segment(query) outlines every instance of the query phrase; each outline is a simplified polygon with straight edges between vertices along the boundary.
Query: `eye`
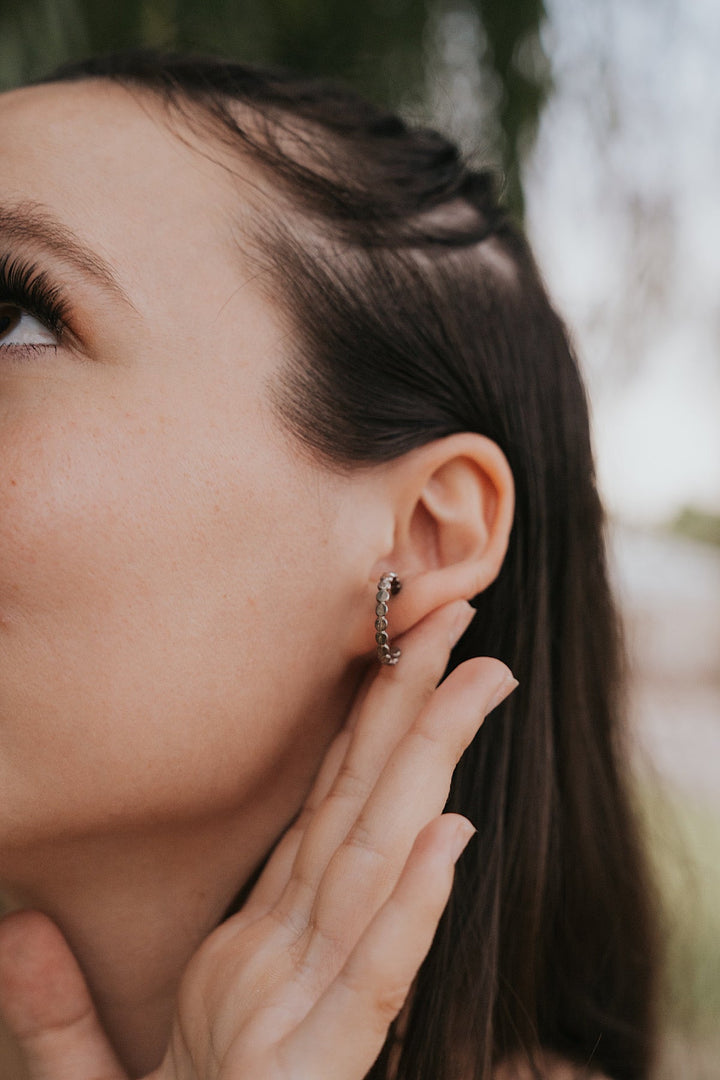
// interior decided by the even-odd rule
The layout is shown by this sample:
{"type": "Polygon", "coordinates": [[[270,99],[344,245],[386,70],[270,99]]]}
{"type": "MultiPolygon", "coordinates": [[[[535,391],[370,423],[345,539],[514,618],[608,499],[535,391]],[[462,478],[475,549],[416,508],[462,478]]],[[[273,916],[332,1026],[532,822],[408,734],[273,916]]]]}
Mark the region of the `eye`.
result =
{"type": "Polygon", "coordinates": [[[34,346],[39,347],[47,345],[57,346],[57,336],[37,318],[17,305],[0,301],[0,349],[9,346],[34,346]]]}

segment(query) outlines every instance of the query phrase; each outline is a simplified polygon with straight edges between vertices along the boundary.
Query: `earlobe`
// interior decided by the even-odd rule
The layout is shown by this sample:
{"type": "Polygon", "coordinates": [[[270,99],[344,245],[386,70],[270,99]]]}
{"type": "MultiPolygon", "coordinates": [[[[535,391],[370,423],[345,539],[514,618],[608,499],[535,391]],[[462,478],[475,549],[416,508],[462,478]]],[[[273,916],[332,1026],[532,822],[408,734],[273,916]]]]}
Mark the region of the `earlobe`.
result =
{"type": "Polygon", "coordinates": [[[394,601],[395,627],[402,633],[437,607],[455,600],[471,598],[489,586],[499,573],[506,553],[514,514],[514,482],[507,459],[497,444],[486,437],[475,433],[463,433],[437,440],[399,459],[391,487],[395,500],[394,550],[383,556],[381,571],[392,565],[404,583],[403,593],[394,601]]]}

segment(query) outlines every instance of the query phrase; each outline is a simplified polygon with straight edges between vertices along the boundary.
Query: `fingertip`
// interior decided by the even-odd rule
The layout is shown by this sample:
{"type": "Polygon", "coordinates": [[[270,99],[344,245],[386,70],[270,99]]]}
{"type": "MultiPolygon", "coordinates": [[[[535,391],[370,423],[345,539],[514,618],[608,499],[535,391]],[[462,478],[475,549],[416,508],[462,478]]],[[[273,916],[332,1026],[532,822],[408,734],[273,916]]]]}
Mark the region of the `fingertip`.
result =
{"type": "Polygon", "coordinates": [[[0,921],[0,991],[8,977],[13,977],[20,972],[33,974],[39,968],[40,974],[55,946],[58,932],[51,921],[39,911],[24,909],[4,916],[0,921]]]}
{"type": "Polygon", "coordinates": [[[15,1036],[23,1040],[36,1031],[73,1021],[83,1015],[90,1006],[89,997],[73,956],[59,929],[50,919],[39,911],[25,910],[12,913],[0,921],[0,1008],[15,1036]]]}
{"type": "Polygon", "coordinates": [[[488,656],[475,656],[465,660],[455,668],[444,681],[443,685],[450,684],[457,690],[462,691],[466,690],[477,695],[482,694],[485,700],[489,702],[500,688],[511,682],[515,682],[513,673],[505,663],[496,657],[488,656]]]}
{"type": "Polygon", "coordinates": [[[493,710],[505,700],[519,685],[518,681],[508,668],[496,685],[494,691],[490,697],[486,707],[486,715],[493,710]]]}
{"type": "Polygon", "coordinates": [[[477,831],[474,825],[466,818],[458,816],[448,842],[448,851],[453,865],[457,862],[460,857],[477,831]]]}
{"type": "Polygon", "coordinates": [[[448,812],[431,821],[418,835],[415,846],[417,856],[421,858],[426,855],[445,862],[455,863],[477,831],[474,825],[464,815],[448,812]]]}
{"type": "Polygon", "coordinates": [[[467,601],[463,600],[453,605],[454,610],[452,616],[452,620],[449,629],[449,643],[451,650],[457,644],[469,627],[477,613],[476,609],[471,606],[467,601]]]}

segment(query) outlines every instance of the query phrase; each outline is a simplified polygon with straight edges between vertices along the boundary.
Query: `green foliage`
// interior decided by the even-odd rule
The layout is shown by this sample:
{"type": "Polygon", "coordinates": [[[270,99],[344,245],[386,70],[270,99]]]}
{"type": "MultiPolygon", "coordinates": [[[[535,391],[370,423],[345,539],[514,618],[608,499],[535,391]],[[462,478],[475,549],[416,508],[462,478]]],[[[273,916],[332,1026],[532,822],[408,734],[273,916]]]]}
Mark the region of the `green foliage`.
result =
{"type": "Polygon", "coordinates": [[[675,518],[670,525],[671,531],[679,535],[702,542],[720,546],[720,515],[702,511],[691,507],[685,507],[675,518]]]}
{"type": "Polygon", "coordinates": [[[699,1036],[717,1034],[717,1019],[720,1014],[720,813],[671,791],[666,787],[647,788],[643,797],[652,854],[665,907],[667,965],[663,1004],[668,1025],[699,1036]]]}
{"type": "Polygon", "coordinates": [[[655,1080],[715,1080],[720,1052],[720,1036],[716,1019],[720,1014],[720,809],[697,802],[687,795],[671,790],[665,783],[655,780],[639,786],[639,799],[662,903],[665,968],[660,1005],[661,1038],[655,1080]]]}
{"type": "Polygon", "coordinates": [[[508,203],[519,212],[523,208],[523,198],[520,171],[523,153],[534,141],[540,114],[551,85],[548,57],[544,52],[539,32],[545,17],[544,0],[516,0],[510,4],[498,0],[475,0],[489,43],[489,63],[497,75],[503,91],[499,107],[499,125],[504,137],[503,158],[506,170],[506,195],[508,203]]]}
{"type": "MultiPolygon", "coordinates": [[[[545,16],[543,0],[440,0],[427,4],[414,0],[303,0],[122,0],[116,3],[97,0],[0,0],[0,88],[8,88],[46,73],[63,61],[139,45],[223,54],[246,62],[277,64],[302,72],[342,78],[373,99],[401,109],[405,103],[427,100],[432,29],[442,15],[456,11],[475,12],[483,25],[486,48],[477,62],[492,74],[501,91],[494,105],[501,144],[494,148],[505,172],[507,202],[521,216],[523,204],[520,165],[522,154],[532,141],[549,83],[539,32],[545,16]]],[[[487,145],[487,133],[477,131],[478,145],[487,145]]]]}

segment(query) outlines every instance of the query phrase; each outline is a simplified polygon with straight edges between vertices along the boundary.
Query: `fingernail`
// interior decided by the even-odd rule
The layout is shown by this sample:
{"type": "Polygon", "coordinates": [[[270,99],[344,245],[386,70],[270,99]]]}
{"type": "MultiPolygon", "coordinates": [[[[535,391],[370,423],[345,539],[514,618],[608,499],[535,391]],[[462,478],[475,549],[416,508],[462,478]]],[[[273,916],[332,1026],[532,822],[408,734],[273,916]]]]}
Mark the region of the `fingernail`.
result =
{"type": "Polygon", "coordinates": [[[450,648],[455,646],[469,626],[476,614],[476,609],[472,607],[468,602],[462,601],[458,611],[452,622],[449,633],[450,648]]]}
{"type": "Polygon", "coordinates": [[[488,714],[510,695],[510,694],[519,684],[517,679],[511,674],[506,674],[491,697],[486,707],[486,715],[488,714]]]}
{"type": "Polygon", "coordinates": [[[468,820],[464,819],[458,825],[450,847],[450,852],[453,863],[456,863],[470,841],[477,831],[476,829],[468,820]]]}

